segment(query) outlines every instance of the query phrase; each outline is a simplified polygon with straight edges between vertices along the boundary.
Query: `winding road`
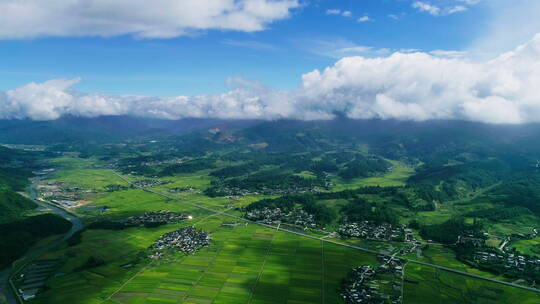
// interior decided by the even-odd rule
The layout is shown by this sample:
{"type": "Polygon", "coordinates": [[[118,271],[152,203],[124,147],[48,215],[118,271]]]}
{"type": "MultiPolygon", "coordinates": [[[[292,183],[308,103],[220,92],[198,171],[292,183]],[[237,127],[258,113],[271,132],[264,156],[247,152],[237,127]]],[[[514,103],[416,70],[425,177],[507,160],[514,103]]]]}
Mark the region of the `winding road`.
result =
{"type": "Polygon", "coordinates": [[[44,208],[55,214],[64,218],[72,223],[72,227],[63,237],[48,244],[44,247],[36,248],[31,248],[21,259],[26,259],[26,263],[16,269],[12,267],[0,271],[0,293],[6,296],[8,304],[18,304],[17,298],[18,296],[14,294],[9,286],[9,281],[10,277],[22,269],[30,262],[40,257],[44,253],[60,245],[74,234],[84,228],[84,223],[79,218],[63,209],[41,200],[37,199],[36,185],[39,183],[40,179],[36,178],[32,180],[32,185],[27,188],[27,192],[32,200],[38,205],[38,208],[44,208]]]}

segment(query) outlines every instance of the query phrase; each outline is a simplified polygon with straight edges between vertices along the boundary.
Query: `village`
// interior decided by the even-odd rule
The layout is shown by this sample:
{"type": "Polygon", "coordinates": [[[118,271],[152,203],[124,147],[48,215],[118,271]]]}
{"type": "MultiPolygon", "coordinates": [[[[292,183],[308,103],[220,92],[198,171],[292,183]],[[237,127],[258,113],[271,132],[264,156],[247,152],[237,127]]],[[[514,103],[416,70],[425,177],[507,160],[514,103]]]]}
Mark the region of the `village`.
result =
{"type": "Polygon", "coordinates": [[[222,186],[224,187],[217,187],[211,190],[221,196],[227,198],[240,198],[244,196],[253,195],[278,195],[297,194],[301,194],[311,192],[315,192],[320,191],[325,189],[317,186],[309,187],[300,187],[295,185],[287,188],[278,189],[266,187],[262,187],[256,191],[234,187],[222,186]]]}
{"type": "Polygon", "coordinates": [[[539,231],[535,228],[531,234],[515,234],[505,237],[500,245],[496,247],[491,247],[486,245],[486,239],[489,235],[485,232],[484,235],[460,235],[454,246],[463,252],[463,259],[468,262],[477,266],[506,276],[520,278],[534,283],[537,280],[535,279],[540,273],[540,259],[522,254],[519,254],[508,245],[514,240],[527,240],[536,238],[539,231]]]}
{"type": "MultiPolygon", "coordinates": [[[[129,168],[133,168],[143,166],[152,166],[171,165],[184,163],[191,160],[193,158],[184,156],[185,157],[173,157],[166,159],[161,160],[153,159],[144,161],[131,161],[127,164],[120,164],[118,161],[112,162],[102,168],[112,169],[129,168]]],[[[135,173],[137,172],[132,172],[135,173]]]]}
{"type": "Polygon", "coordinates": [[[370,303],[390,303],[395,304],[402,303],[402,291],[403,287],[401,283],[404,275],[404,265],[400,259],[394,256],[385,256],[379,255],[378,258],[381,264],[380,266],[374,267],[367,265],[360,266],[351,270],[347,278],[342,287],[341,295],[345,303],[349,304],[370,303]],[[382,290],[383,281],[391,285],[390,288],[386,288],[384,292],[382,290]],[[396,280],[388,281],[388,274],[396,280]],[[381,278],[382,274],[386,277],[381,278]]]}
{"type": "Polygon", "coordinates": [[[315,219],[313,215],[308,213],[302,209],[296,209],[292,211],[285,213],[279,208],[270,209],[265,207],[266,208],[252,210],[247,212],[245,216],[249,220],[261,222],[267,224],[272,224],[285,223],[306,228],[315,228],[317,225],[315,219]]]}
{"type": "Polygon", "coordinates": [[[151,248],[155,251],[148,257],[155,259],[159,259],[163,257],[165,250],[172,248],[187,254],[190,254],[205,246],[209,245],[211,240],[210,234],[204,231],[195,228],[191,226],[189,226],[165,234],[159,238],[151,248]]]}
{"type": "Polygon", "coordinates": [[[499,268],[503,267],[503,269],[499,270],[501,272],[510,271],[522,273],[527,271],[528,272],[540,271],[540,259],[536,258],[532,258],[522,255],[511,253],[498,253],[483,251],[478,251],[474,253],[473,258],[474,262],[487,268],[499,268]]]}
{"type": "Polygon", "coordinates": [[[139,180],[135,181],[132,183],[135,187],[140,188],[150,188],[168,184],[172,183],[174,181],[165,180],[149,179],[145,179],[143,180],[139,180]]]}
{"type": "MultiPolygon", "coordinates": [[[[363,238],[382,241],[403,241],[405,238],[405,231],[404,227],[395,227],[390,224],[385,223],[381,224],[376,224],[369,221],[346,223],[340,226],[338,233],[343,237],[350,237],[363,238]]],[[[408,240],[414,240],[414,236],[410,232],[407,235],[408,240]]]]}
{"type": "Polygon", "coordinates": [[[177,188],[169,189],[168,192],[171,193],[176,193],[191,192],[196,190],[192,187],[175,187],[177,188]]]}
{"type": "Polygon", "coordinates": [[[131,226],[143,226],[151,224],[157,224],[166,223],[168,224],[173,223],[177,223],[183,221],[187,219],[191,219],[191,217],[183,213],[179,213],[162,210],[155,212],[145,212],[144,214],[137,216],[132,216],[123,221],[126,225],[131,226]]]}

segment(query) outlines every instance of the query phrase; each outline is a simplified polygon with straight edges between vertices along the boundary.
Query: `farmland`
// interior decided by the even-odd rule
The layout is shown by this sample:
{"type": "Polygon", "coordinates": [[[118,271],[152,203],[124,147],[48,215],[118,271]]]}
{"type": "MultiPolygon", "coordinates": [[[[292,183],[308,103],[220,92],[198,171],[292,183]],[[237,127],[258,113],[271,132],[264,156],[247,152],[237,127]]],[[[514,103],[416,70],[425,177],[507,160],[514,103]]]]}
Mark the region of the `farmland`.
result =
{"type": "MultiPolygon", "coordinates": [[[[32,179],[39,199],[58,205],[79,217],[87,224],[86,228],[38,258],[44,261],[59,261],[32,302],[40,303],[342,303],[346,279],[353,269],[371,269],[376,272],[369,282],[367,295],[392,295],[386,299],[406,303],[492,303],[496,297],[509,301],[513,298],[532,303],[537,300],[537,293],[520,287],[535,288],[536,261],[520,254],[535,255],[537,236],[533,234],[539,216],[527,208],[508,206],[500,202],[501,193],[514,189],[496,188],[503,184],[492,176],[493,164],[473,164],[473,172],[458,160],[434,161],[428,166],[421,160],[373,155],[365,145],[340,148],[326,142],[323,149],[277,153],[240,145],[223,146],[219,144],[201,154],[174,152],[176,140],[148,146],[140,143],[127,144],[113,157],[100,155],[81,157],[76,153],[64,153],[44,160],[43,173],[32,179]],[[127,225],[127,219],[149,214],[182,214],[175,223],[165,220],[127,225]],[[479,262],[491,255],[509,267],[499,272],[479,262]],[[517,252],[514,258],[499,248],[503,243],[517,252]],[[519,273],[520,265],[528,265],[526,276],[519,273]],[[458,180],[447,179],[451,173],[460,175],[458,180]],[[445,266],[458,272],[445,271],[445,266]]],[[[363,273],[357,271],[355,280],[362,280],[363,273]]],[[[355,290],[348,294],[354,298],[355,290]]]]}
{"type": "Polygon", "coordinates": [[[78,299],[79,303],[96,303],[108,299],[120,303],[177,303],[179,299],[194,303],[232,303],[273,301],[280,304],[289,301],[296,303],[318,303],[323,296],[330,303],[337,301],[340,278],[351,268],[358,263],[377,265],[377,261],[372,255],[340,246],[323,243],[251,224],[232,228],[220,226],[226,219],[219,216],[210,216],[188,223],[210,232],[212,236],[212,245],[193,255],[176,254],[163,261],[144,263],[127,269],[120,266],[136,258],[138,253],[145,250],[163,231],[173,229],[167,226],[162,229],[130,229],[112,234],[105,231],[86,231],[81,245],[65,249],[49,256],[71,254],[77,256],[63,267],[68,274],[51,281],[51,290],[43,294],[40,301],[44,303],[78,299]],[[96,254],[107,261],[107,265],[83,272],[73,272],[74,268],[87,258],[89,254],[96,254]],[[79,298],[82,293],[86,296],[84,302],[79,298]],[[99,249],[105,246],[108,250],[102,253],[99,249]]]}

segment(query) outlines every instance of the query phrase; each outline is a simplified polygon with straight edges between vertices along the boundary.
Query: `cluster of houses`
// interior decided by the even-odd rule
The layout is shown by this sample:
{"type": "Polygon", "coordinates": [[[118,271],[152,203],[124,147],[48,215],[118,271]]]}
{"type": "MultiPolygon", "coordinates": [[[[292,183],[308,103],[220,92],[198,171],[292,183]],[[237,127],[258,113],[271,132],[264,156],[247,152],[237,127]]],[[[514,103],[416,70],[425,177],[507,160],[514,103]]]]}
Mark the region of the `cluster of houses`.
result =
{"type": "Polygon", "coordinates": [[[189,254],[194,252],[201,248],[210,244],[211,237],[207,232],[197,229],[191,226],[189,226],[165,234],[158,239],[155,244],[151,247],[154,251],[149,257],[156,259],[163,257],[163,251],[170,248],[173,248],[182,252],[189,254]]]}
{"type": "Polygon", "coordinates": [[[215,187],[214,192],[219,193],[219,196],[229,198],[239,198],[244,196],[253,195],[276,195],[299,194],[324,190],[326,190],[318,186],[308,187],[303,187],[295,185],[292,185],[286,188],[277,189],[264,186],[256,190],[246,189],[235,187],[223,186],[215,187]]]}
{"type": "Polygon", "coordinates": [[[155,166],[166,165],[179,164],[192,160],[192,158],[190,157],[174,157],[169,159],[161,160],[143,161],[137,166],[155,166]]]}
{"type": "Polygon", "coordinates": [[[394,257],[382,256],[378,256],[382,264],[376,267],[365,265],[352,269],[343,285],[341,292],[341,296],[346,304],[372,303],[389,303],[396,304],[401,303],[401,289],[404,287],[400,285],[403,274],[403,265],[400,259],[394,257]],[[382,281],[392,284],[391,293],[384,293],[380,291],[382,281]],[[388,274],[392,275],[396,278],[395,282],[387,282],[388,274]],[[381,278],[382,273],[386,276],[383,281],[381,278]]]}
{"type": "Polygon", "coordinates": [[[256,188],[257,189],[249,189],[238,187],[233,187],[222,183],[214,184],[213,192],[218,193],[220,197],[234,198],[238,198],[243,196],[252,195],[276,195],[299,194],[322,191],[323,190],[328,190],[332,185],[331,179],[329,174],[325,173],[324,176],[324,180],[321,182],[325,184],[322,187],[322,184],[310,186],[301,186],[301,185],[292,183],[287,185],[282,188],[277,188],[265,186],[264,185],[256,188]]]}
{"type": "Polygon", "coordinates": [[[177,223],[186,219],[190,219],[190,216],[182,213],[171,212],[163,210],[155,212],[146,212],[141,215],[128,217],[124,222],[126,225],[133,226],[143,226],[148,224],[157,223],[177,223]]]}
{"type": "Polygon", "coordinates": [[[370,286],[369,283],[376,274],[375,269],[370,266],[366,265],[355,268],[350,271],[348,279],[342,289],[341,295],[345,303],[350,304],[362,303],[383,302],[382,297],[375,286],[370,286]]]}
{"type": "Polygon", "coordinates": [[[473,256],[473,260],[478,263],[485,266],[494,265],[504,265],[504,268],[508,270],[513,270],[521,272],[531,269],[540,270],[540,259],[534,258],[530,258],[526,256],[510,253],[512,254],[502,253],[497,253],[482,251],[476,251],[473,256]]]}
{"type": "Polygon", "coordinates": [[[486,240],[483,238],[474,236],[474,235],[463,236],[459,235],[456,244],[467,245],[473,246],[476,247],[483,247],[485,244],[486,240]]]}
{"type": "Polygon", "coordinates": [[[168,192],[171,193],[177,193],[190,192],[195,190],[194,188],[190,187],[176,187],[178,188],[169,189],[168,192]]]}
{"type": "MultiPolygon", "coordinates": [[[[138,161],[132,161],[128,164],[122,164],[117,161],[112,162],[103,167],[109,169],[129,168],[133,168],[143,166],[154,166],[167,165],[180,164],[192,160],[192,157],[174,157],[162,160],[158,160],[138,161]]],[[[133,171],[132,173],[137,173],[133,171]]]]}
{"type": "Polygon", "coordinates": [[[380,224],[376,224],[367,220],[362,222],[358,222],[346,223],[340,226],[338,230],[339,234],[344,237],[351,237],[364,238],[376,240],[387,241],[402,241],[404,238],[404,227],[396,227],[386,223],[380,224]]]}
{"type": "Polygon", "coordinates": [[[250,220],[255,221],[261,222],[267,224],[272,224],[285,223],[306,228],[312,228],[316,227],[315,219],[313,215],[308,213],[302,209],[296,209],[289,212],[284,212],[279,208],[269,208],[265,207],[265,208],[251,210],[246,213],[245,217],[250,220]]]}
{"type": "Polygon", "coordinates": [[[132,183],[135,187],[142,188],[149,188],[172,183],[174,181],[165,180],[149,179],[145,179],[143,180],[139,180],[135,181],[132,183]]]}

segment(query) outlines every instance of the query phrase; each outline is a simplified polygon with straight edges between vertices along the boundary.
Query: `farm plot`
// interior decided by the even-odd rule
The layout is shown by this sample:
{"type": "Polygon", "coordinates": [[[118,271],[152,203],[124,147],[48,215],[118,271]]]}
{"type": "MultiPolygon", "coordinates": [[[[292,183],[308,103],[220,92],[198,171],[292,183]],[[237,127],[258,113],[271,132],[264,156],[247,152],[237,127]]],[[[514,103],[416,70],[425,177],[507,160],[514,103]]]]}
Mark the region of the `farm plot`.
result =
{"type": "Polygon", "coordinates": [[[361,264],[377,264],[375,257],[352,249],[330,244],[323,245],[320,241],[304,238],[251,224],[232,228],[220,226],[224,219],[215,216],[197,227],[212,231],[212,244],[194,255],[187,256],[172,263],[166,262],[153,265],[134,277],[129,283],[112,295],[111,300],[120,303],[299,303],[335,303],[339,301],[339,282],[353,266],[361,264]]]}
{"type": "Polygon", "coordinates": [[[520,303],[525,304],[540,303],[540,294],[533,292],[517,288],[470,277],[421,265],[408,263],[406,269],[404,295],[404,303],[418,304],[423,303],[520,303]]]}

